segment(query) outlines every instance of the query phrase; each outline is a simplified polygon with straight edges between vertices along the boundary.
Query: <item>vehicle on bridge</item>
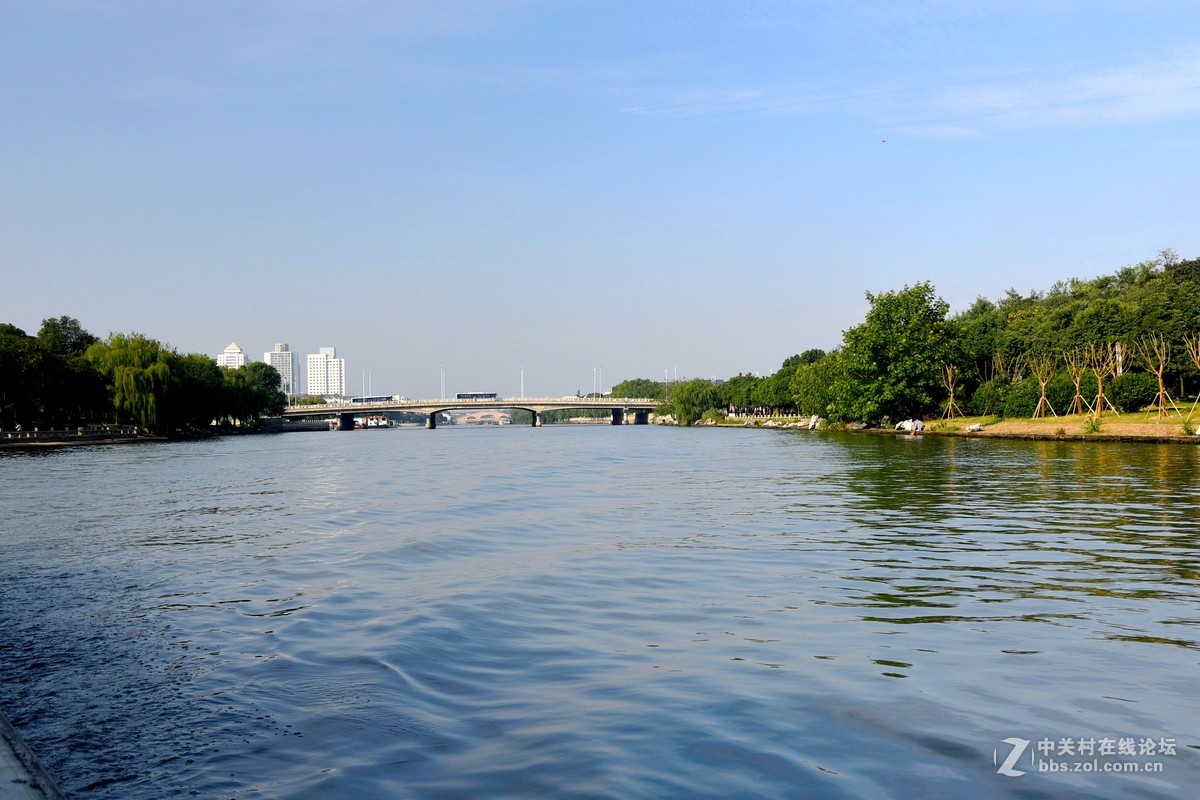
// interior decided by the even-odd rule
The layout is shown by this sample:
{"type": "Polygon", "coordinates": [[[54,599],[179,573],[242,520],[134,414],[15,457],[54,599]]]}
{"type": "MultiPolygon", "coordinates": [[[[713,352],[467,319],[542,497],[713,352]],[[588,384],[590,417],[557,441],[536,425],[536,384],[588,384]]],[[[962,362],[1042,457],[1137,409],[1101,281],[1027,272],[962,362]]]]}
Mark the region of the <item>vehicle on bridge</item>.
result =
{"type": "Polygon", "coordinates": [[[466,392],[462,393],[456,393],[456,400],[498,400],[498,394],[493,392],[491,393],[475,392],[466,392]]]}
{"type": "Polygon", "coordinates": [[[406,399],[396,395],[390,396],[363,396],[350,398],[350,402],[353,404],[392,403],[397,403],[406,399]]]}

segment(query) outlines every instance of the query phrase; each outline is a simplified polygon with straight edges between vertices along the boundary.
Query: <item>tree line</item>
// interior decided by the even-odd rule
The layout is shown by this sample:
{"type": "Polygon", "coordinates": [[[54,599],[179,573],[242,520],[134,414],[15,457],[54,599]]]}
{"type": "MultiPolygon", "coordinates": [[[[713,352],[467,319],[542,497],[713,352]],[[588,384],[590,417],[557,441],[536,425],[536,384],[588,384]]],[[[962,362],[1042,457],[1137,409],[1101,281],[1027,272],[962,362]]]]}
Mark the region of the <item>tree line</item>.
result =
{"type": "Polygon", "coordinates": [[[250,363],[238,369],[220,368],[212,357],[202,354],[182,354],[158,341],[138,333],[113,333],[103,340],[87,332],[76,319],[66,316],[44,320],[37,334],[31,336],[12,324],[0,323],[0,428],[48,428],[102,424],[128,424],[156,434],[169,435],[192,429],[206,429],[215,422],[253,427],[263,418],[280,414],[286,406],[278,371],[266,363],[250,363]]]}
{"type": "Polygon", "coordinates": [[[615,385],[613,396],[655,398],[683,424],[692,424],[708,413],[758,411],[762,413],[816,415],[835,421],[872,423],[955,414],[997,415],[1015,417],[1136,410],[1154,403],[1163,413],[1171,403],[1194,392],[1200,371],[1200,259],[1182,260],[1171,250],[1163,250],[1156,257],[1091,280],[1071,279],[1025,296],[1012,289],[996,302],[980,297],[967,309],[954,315],[929,281],[878,294],[868,292],[869,309],[863,321],[843,332],[841,345],[828,353],[814,349],[788,358],[772,376],[738,375],[719,385],[702,379],[667,384],[642,378],[615,385]]]}

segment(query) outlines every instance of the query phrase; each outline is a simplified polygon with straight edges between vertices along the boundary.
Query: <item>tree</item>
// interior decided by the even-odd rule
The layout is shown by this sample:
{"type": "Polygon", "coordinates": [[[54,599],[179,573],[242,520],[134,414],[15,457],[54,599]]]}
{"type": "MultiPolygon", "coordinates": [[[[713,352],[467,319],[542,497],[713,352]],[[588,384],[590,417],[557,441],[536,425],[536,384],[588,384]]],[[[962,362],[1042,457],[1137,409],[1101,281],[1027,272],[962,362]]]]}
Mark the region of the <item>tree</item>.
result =
{"type": "Polygon", "coordinates": [[[19,424],[29,424],[40,409],[39,394],[39,374],[41,351],[36,345],[36,341],[21,329],[6,323],[0,323],[0,375],[3,379],[0,389],[0,427],[12,428],[19,424]]]}
{"type": "Polygon", "coordinates": [[[818,361],[799,367],[793,376],[790,387],[794,402],[801,414],[822,416],[832,420],[840,421],[847,418],[847,398],[838,393],[847,387],[840,351],[835,351],[818,361]]]}
{"type": "Polygon", "coordinates": [[[952,419],[963,414],[956,401],[955,391],[956,385],[961,373],[957,366],[950,364],[943,365],[943,385],[948,394],[945,411],[942,417],[952,419]]]}
{"type": "Polygon", "coordinates": [[[775,413],[779,413],[794,409],[794,397],[791,391],[791,382],[799,365],[792,366],[788,364],[794,358],[786,360],[781,368],[769,377],[759,380],[752,395],[753,405],[775,413]]]}
{"type": "Polygon", "coordinates": [[[728,379],[718,388],[724,405],[732,412],[743,412],[752,409],[756,406],[756,395],[758,386],[764,379],[748,373],[743,373],[728,379]]]}
{"type": "Polygon", "coordinates": [[[1047,408],[1053,416],[1058,416],[1047,396],[1047,388],[1056,373],[1057,359],[1053,354],[1046,353],[1029,357],[1027,361],[1040,389],[1040,396],[1036,407],[1032,415],[1033,418],[1045,417],[1047,408]]]}
{"type": "MultiPolygon", "coordinates": [[[[829,354],[825,351],[818,348],[811,348],[799,354],[797,363],[792,366],[808,365],[813,364],[825,358],[829,354]]],[[[789,362],[785,361],[784,365],[787,366],[789,362]]]]}
{"type": "Polygon", "coordinates": [[[950,332],[946,320],[949,304],[936,296],[933,286],[927,281],[895,292],[876,294],[866,293],[871,306],[863,323],[846,331],[841,355],[848,390],[845,394],[852,398],[848,412],[850,418],[867,421],[886,416],[893,418],[922,416],[936,408],[943,394],[942,365],[952,361],[950,332]]]}
{"type": "Polygon", "coordinates": [[[623,381],[613,386],[611,390],[611,397],[618,398],[660,399],[664,393],[662,383],[654,380],[642,378],[636,378],[623,381]]]}
{"type": "Polygon", "coordinates": [[[224,378],[214,359],[204,354],[179,355],[172,353],[169,360],[171,368],[170,407],[170,428],[207,428],[216,419],[227,416],[228,400],[224,378]]]}
{"type": "Polygon", "coordinates": [[[170,380],[170,368],[167,355],[168,350],[159,342],[137,333],[126,334],[114,333],[107,340],[91,345],[86,352],[86,358],[104,377],[110,388],[115,411],[140,427],[159,432],[167,431],[166,415],[160,420],[159,412],[163,407],[170,380]]]}
{"type": "Polygon", "coordinates": [[[1158,417],[1168,416],[1167,405],[1175,406],[1166,389],[1164,381],[1164,374],[1171,357],[1171,343],[1156,334],[1151,334],[1134,342],[1134,347],[1137,354],[1147,365],[1157,378],[1157,389],[1155,403],[1158,409],[1158,417]]]}
{"type": "Polygon", "coordinates": [[[277,370],[270,365],[260,362],[251,362],[245,366],[234,369],[226,368],[222,370],[225,387],[225,416],[246,426],[254,425],[261,417],[280,415],[286,406],[286,398],[280,390],[281,378],[277,370]]]}
{"type": "Polygon", "coordinates": [[[695,379],[672,384],[665,406],[681,425],[691,425],[701,417],[705,411],[722,408],[722,398],[717,388],[711,381],[703,379],[695,379]]]}
{"type": "Polygon", "coordinates": [[[1096,418],[1102,417],[1106,405],[1117,414],[1119,412],[1104,393],[1104,380],[1114,375],[1116,371],[1118,347],[1116,342],[1108,342],[1098,347],[1093,342],[1088,351],[1089,367],[1095,378],[1097,385],[1097,393],[1093,407],[1096,418]]]}
{"type": "Polygon", "coordinates": [[[47,351],[66,358],[82,356],[91,345],[100,340],[85,330],[77,319],[61,315],[58,319],[44,319],[37,335],[38,344],[47,351]]]}
{"type": "Polygon", "coordinates": [[[250,362],[245,368],[249,374],[251,384],[254,388],[257,405],[255,409],[256,417],[264,417],[277,416],[283,413],[287,405],[287,399],[281,389],[282,379],[276,368],[269,364],[261,362],[250,362]]]}
{"type": "Polygon", "coordinates": [[[1075,391],[1068,413],[1070,415],[1083,415],[1085,406],[1090,410],[1092,406],[1082,397],[1082,382],[1088,370],[1089,358],[1088,352],[1078,348],[1074,348],[1064,351],[1063,356],[1067,371],[1073,383],[1075,391]]]}

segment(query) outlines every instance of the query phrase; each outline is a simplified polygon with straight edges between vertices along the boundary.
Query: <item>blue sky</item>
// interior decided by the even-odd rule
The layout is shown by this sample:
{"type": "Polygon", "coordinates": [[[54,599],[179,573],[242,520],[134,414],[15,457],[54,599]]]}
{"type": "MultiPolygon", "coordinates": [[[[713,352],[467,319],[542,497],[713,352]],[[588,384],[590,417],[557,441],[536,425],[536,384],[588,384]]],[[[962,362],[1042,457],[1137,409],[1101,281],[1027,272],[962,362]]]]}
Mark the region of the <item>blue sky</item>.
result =
{"type": "Polygon", "coordinates": [[[355,392],[369,369],[372,391],[433,397],[444,367],[448,389],[517,393],[523,366],[528,396],[590,392],[595,368],[603,367],[606,384],[629,377],[724,377],[744,371],[771,372],[792,352],[833,347],[866,310],[865,295],[929,279],[956,311],[980,296],[1046,288],[1058,279],[1106,274],[1169,247],[1188,258],[1200,256],[1200,8],[1191,0],[683,2],[440,0],[432,2],[0,0],[0,318],[34,333],[44,317],[75,315],[91,332],[142,331],[187,352],[216,353],[235,340],[254,358],[281,340],[301,354],[336,345],[355,392]]]}

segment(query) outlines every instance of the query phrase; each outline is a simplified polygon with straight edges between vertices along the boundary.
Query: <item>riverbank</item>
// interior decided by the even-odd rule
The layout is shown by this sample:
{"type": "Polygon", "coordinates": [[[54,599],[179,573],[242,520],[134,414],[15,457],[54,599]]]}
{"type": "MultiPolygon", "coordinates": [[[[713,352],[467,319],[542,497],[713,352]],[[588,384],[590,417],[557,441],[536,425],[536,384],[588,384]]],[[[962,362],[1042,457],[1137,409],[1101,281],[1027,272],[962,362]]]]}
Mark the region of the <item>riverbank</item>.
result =
{"type": "MultiPolygon", "coordinates": [[[[1024,418],[1006,419],[995,417],[966,417],[927,421],[921,435],[991,438],[1112,442],[1144,442],[1200,445],[1200,436],[1187,432],[1184,415],[1173,414],[1159,418],[1155,412],[1138,412],[1131,414],[1111,414],[1094,421],[1091,415],[1054,416],[1035,419],[1024,418]]],[[[749,421],[739,420],[722,423],[723,427],[797,428],[806,429],[809,418],[776,418],[749,421]]],[[[859,430],[847,427],[843,430],[880,435],[910,435],[890,428],[866,428],[859,430]]]]}
{"type": "Polygon", "coordinates": [[[139,434],[135,427],[115,427],[103,428],[85,428],[24,431],[0,431],[0,449],[17,449],[74,446],[92,444],[108,444],[150,440],[162,440],[162,437],[155,437],[139,434]]]}
{"type": "Polygon", "coordinates": [[[0,711],[0,800],[66,800],[63,795],[27,745],[4,714],[0,711]]]}

